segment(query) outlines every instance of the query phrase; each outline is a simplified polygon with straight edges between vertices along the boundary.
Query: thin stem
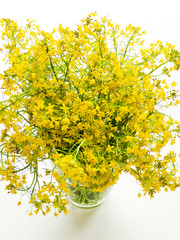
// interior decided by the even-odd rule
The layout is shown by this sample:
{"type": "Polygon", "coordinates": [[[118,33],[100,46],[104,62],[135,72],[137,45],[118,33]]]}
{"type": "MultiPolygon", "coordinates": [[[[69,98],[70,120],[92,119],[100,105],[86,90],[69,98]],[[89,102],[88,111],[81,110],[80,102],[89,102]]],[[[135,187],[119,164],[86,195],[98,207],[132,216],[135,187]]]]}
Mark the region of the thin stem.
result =
{"type": "Polygon", "coordinates": [[[168,60],[158,66],[154,69],[148,73],[149,75],[155,71],[162,66],[167,63],[171,61],[170,60],[169,58],[168,60]]]}
{"type": "Polygon", "coordinates": [[[32,197],[35,190],[36,185],[38,182],[38,173],[37,166],[34,173],[35,178],[35,182],[33,188],[31,192],[31,195],[32,197]]]}
{"type": "Polygon", "coordinates": [[[24,170],[30,166],[31,164],[31,162],[23,168],[15,171],[12,172],[15,173],[16,173],[24,170]]]}
{"type": "MultiPolygon", "coordinates": [[[[27,192],[30,188],[31,190],[32,185],[33,186],[35,179],[36,175],[35,171],[34,174],[33,179],[30,186],[25,189],[17,189],[18,191],[27,192]]],[[[32,197],[32,194],[31,195],[32,197]]]]}
{"type": "Polygon", "coordinates": [[[18,115],[22,117],[26,122],[30,124],[30,122],[18,111],[17,110],[18,115]]]}
{"type": "Polygon", "coordinates": [[[101,46],[101,42],[99,38],[98,43],[100,52],[101,58],[103,58],[101,46]]]}
{"type": "Polygon", "coordinates": [[[54,75],[57,81],[58,81],[58,78],[54,68],[52,60],[49,54],[49,48],[46,42],[45,43],[47,49],[47,53],[49,57],[50,63],[50,65],[52,69],[54,75]]]}
{"type": "MultiPolygon", "coordinates": [[[[23,93],[13,101],[4,107],[5,108],[0,109],[0,113],[7,109],[9,107],[14,104],[19,100],[25,96],[27,95],[24,93],[28,93],[26,92],[25,92],[23,93]]],[[[7,102],[10,100],[6,101],[7,102]]]]}
{"type": "Polygon", "coordinates": [[[123,56],[123,58],[125,58],[127,51],[131,41],[132,41],[135,35],[136,31],[137,30],[135,30],[129,39],[129,40],[126,46],[123,56]]]}
{"type": "Polygon", "coordinates": [[[76,158],[77,154],[78,156],[79,150],[81,146],[86,140],[87,139],[83,139],[81,143],[79,145],[75,151],[76,151],[75,156],[76,158]]]}
{"type": "Polygon", "coordinates": [[[65,76],[64,80],[65,82],[68,74],[69,68],[69,67],[71,59],[71,57],[68,62],[65,62],[65,63],[67,67],[65,74],[65,76]]]}

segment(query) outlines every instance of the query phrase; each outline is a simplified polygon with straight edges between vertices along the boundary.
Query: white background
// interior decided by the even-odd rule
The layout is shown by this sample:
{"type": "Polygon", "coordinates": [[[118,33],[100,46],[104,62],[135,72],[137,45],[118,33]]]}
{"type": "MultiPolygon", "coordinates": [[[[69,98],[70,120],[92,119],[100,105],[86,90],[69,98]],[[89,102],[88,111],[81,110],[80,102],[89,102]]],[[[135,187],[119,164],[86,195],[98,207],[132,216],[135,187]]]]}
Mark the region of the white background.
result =
{"type": "MultiPolygon", "coordinates": [[[[139,187],[132,177],[125,175],[121,175],[117,185],[115,185],[106,201],[100,206],[91,210],[83,210],[69,205],[70,212],[68,216],[62,215],[56,218],[51,214],[44,216],[39,215],[30,217],[26,212],[29,206],[26,198],[20,207],[16,205],[20,196],[12,196],[7,194],[4,189],[4,184],[0,182],[0,239],[5,240],[50,240],[117,240],[167,240],[171,239],[176,240],[180,240],[180,192],[179,188],[176,192],[161,193],[151,200],[147,197],[137,198],[139,187]]],[[[131,23],[136,26],[138,25],[147,32],[146,39],[149,43],[158,39],[167,41],[175,45],[180,51],[180,7],[179,0],[153,0],[149,1],[143,0],[88,0],[33,0],[29,1],[23,0],[0,0],[0,18],[11,18],[18,21],[18,23],[23,24],[26,18],[34,19],[43,29],[50,30],[62,23],[73,28],[75,24],[79,24],[81,19],[91,12],[96,11],[101,16],[108,15],[115,22],[123,26],[131,23]]],[[[180,80],[180,72],[173,75],[174,80],[180,80]]],[[[180,120],[179,108],[173,114],[180,120]]],[[[175,145],[175,150],[179,150],[179,145],[175,145]]]]}

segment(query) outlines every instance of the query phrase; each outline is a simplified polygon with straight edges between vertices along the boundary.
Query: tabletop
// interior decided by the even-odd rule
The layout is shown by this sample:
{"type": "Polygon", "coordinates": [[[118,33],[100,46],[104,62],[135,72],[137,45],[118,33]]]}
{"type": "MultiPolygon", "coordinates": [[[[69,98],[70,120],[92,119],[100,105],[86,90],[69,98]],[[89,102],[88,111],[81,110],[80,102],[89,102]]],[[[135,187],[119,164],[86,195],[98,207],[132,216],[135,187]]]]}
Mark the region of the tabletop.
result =
{"type": "Polygon", "coordinates": [[[17,206],[18,196],[11,196],[4,190],[2,190],[2,184],[1,182],[0,205],[0,227],[1,239],[6,240],[14,239],[15,240],[34,240],[38,239],[47,240],[51,239],[56,240],[62,239],[63,240],[109,240],[113,239],[130,240],[161,240],[159,239],[167,240],[171,239],[176,240],[180,239],[179,217],[180,215],[180,190],[178,189],[174,192],[159,192],[152,200],[147,196],[137,197],[140,186],[132,177],[127,174],[122,174],[118,182],[112,189],[104,203],[97,207],[90,209],[82,209],[72,205],[68,205],[69,212],[67,216],[61,213],[58,217],[54,217],[51,213],[45,216],[41,215],[36,215],[30,216],[27,214],[28,206],[27,202],[22,202],[21,206],[17,206]]]}

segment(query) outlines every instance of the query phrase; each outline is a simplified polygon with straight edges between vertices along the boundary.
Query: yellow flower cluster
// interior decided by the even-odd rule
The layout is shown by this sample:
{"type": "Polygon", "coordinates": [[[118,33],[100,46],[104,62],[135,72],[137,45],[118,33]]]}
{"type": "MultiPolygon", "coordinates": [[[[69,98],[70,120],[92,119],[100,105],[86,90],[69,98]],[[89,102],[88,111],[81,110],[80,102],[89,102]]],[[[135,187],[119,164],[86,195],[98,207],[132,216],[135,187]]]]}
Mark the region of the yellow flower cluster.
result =
{"type": "Polygon", "coordinates": [[[86,187],[91,187],[96,191],[100,191],[116,182],[123,171],[132,174],[140,183],[144,192],[152,196],[163,188],[174,190],[180,183],[180,179],[176,174],[177,170],[175,165],[176,159],[175,153],[171,152],[165,156],[161,156],[161,149],[169,143],[174,144],[176,136],[179,136],[180,128],[179,123],[164,114],[161,108],[179,104],[178,95],[175,82],[171,83],[166,76],[170,76],[170,72],[180,68],[180,52],[176,50],[174,46],[168,43],[164,44],[160,41],[150,45],[147,49],[143,47],[142,35],[145,33],[138,27],[128,26],[124,30],[105,17],[98,19],[94,13],[89,15],[73,30],[59,25],[58,29],[49,33],[42,30],[32,21],[28,20],[24,27],[19,27],[17,23],[9,19],[1,19],[1,38],[4,43],[0,50],[5,54],[4,61],[9,64],[7,68],[0,76],[2,84],[1,89],[5,99],[0,104],[0,123],[4,126],[1,132],[1,165],[0,172],[2,179],[9,182],[6,188],[12,193],[19,191],[29,194],[37,214],[40,209],[44,215],[50,211],[52,206],[55,210],[55,216],[61,212],[67,213],[66,207],[68,190],[66,186],[66,178],[72,178],[74,186],[79,182],[86,187]],[[49,160],[55,164],[53,168],[48,166],[49,160]],[[168,164],[172,164],[173,168],[169,169],[168,164]]]}

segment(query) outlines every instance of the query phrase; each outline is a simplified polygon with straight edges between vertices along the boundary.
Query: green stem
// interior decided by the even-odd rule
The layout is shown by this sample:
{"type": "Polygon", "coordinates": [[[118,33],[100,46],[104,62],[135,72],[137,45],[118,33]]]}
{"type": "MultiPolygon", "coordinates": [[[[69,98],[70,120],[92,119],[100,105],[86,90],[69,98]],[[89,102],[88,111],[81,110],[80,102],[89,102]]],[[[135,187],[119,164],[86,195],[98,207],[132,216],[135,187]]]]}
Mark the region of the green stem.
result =
{"type": "MultiPolygon", "coordinates": [[[[127,51],[131,41],[132,41],[135,35],[136,31],[137,30],[135,30],[129,39],[129,40],[126,46],[123,56],[123,58],[125,58],[127,51]]],[[[121,64],[122,64],[122,63],[121,62],[121,64]]]]}
{"type": "Polygon", "coordinates": [[[169,62],[170,62],[171,59],[168,59],[168,60],[158,66],[154,69],[148,73],[149,75],[156,71],[156,70],[165,64],[169,62]]]}
{"type": "Polygon", "coordinates": [[[30,122],[18,111],[17,110],[18,115],[22,117],[26,122],[30,124],[30,122]]]}
{"type": "Polygon", "coordinates": [[[57,81],[58,81],[58,78],[54,68],[52,60],[49,54],[49,48],[46,42],[45,43],[47,50],[46,50],[50,61],[50,65],[52,69],[54,75],[57,81]]]}
{"type": "MultiPolygon", "coordinates": [[[[19,100],[23,98],[26,94],[24,94],[28,92],[25,92],[23,93],[13,101],[4,107],[5,108],[0,109],[0,114],[2,112],[12,105],[13,105],[19,100]]],[[[6,100],[6,102],[7,102],[7,101],[6,100]]]]}
{"type": "Polygon", "coordinates": [[[65,61],[62,55],[61,54],[62,59],[65,64],[67,68],[65,74],[64,80],[65,82],[68,74],[69,68],[69,67],[71,60],[71,56],[67,62],[65,61]]]}
{"type": "Polygon", "coordinates": [[[31,162],[23,168],[15,171],[12,172],[15,173],[16,173],[24,170],[30,166],[31,164],[31,162]]]}
{"type": "Polygon", "coordinates": [[[101,58],[103,58],[101,46],[101,42],[99,38],[98,43],[100,52],[101,58]]]}
{"type": "Polygon", "coordinates": [[[75,151],[76,151],[75,156],[76,158],[77,154],[78,156],[79,150],[81,146],[86,140],[87,139],[83,139],[81,143],[79,145],[75,151]]]}

